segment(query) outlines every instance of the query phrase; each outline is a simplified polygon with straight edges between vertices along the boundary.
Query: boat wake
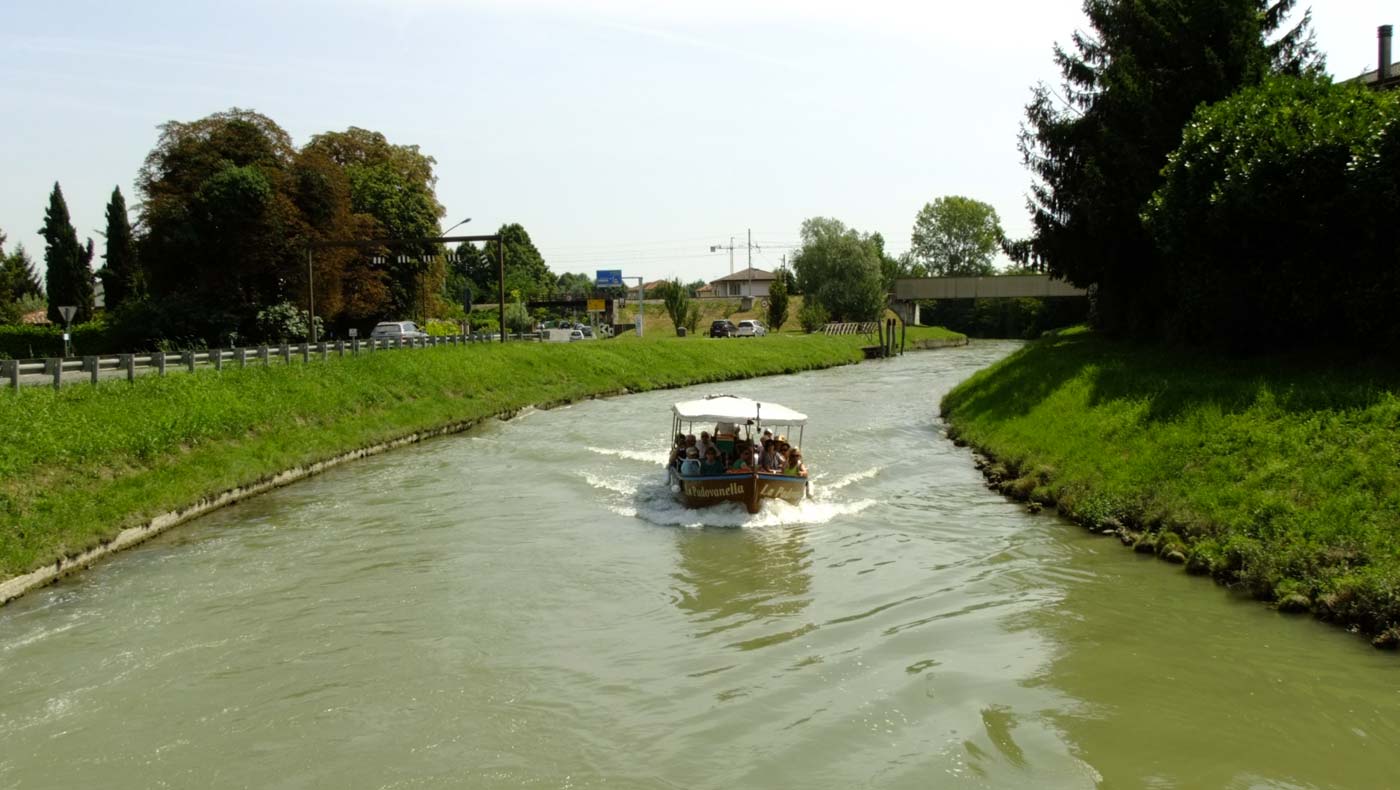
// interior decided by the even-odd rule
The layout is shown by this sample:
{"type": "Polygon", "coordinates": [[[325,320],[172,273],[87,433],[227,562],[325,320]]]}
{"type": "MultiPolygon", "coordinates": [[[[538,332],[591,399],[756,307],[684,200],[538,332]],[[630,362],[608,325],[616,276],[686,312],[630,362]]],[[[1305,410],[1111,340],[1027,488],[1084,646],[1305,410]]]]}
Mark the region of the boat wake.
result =
{"type": "Polygon", "coordinates": [[[877,467],[838,478],[832,483],[823,485],[814,480],[808,497],[796,505],[780,500],[765,500],[760,513],[750,515],[740,503],[726,503],[703,509],[689,509],[675,500],[664,471],[665,454],[589,447],[592,452],[636,462],[638,468],[608,472],[584,472],[580,475],[589,486],[600,492],[608,509],[621,516],[640,519],[659,526],[756,528],[796,525],[820,525],[841,517],[858,514],[876,503],[871,499],[846,499],[837,495],[843,488],[875,476],[880,471],[877,467]]]}
{"type": "MultiPolygon", "coordinates": [[[[881,467],[872,467],[866,470],[842,476],[831,483],[822,483],[820,487],[823,492],[831,492],[840,490],[852,484],[875,477],[880,471],[881,467]]],[[[817,489],[817,483],[823,479],[825,475],[820,475],[813,480],[813,489],[817,489]]]]}
{"type": "Polygon", "coordinates": [[[585,449],[597,454],[660,465],[664,465],[669,455],[664,451],[637,451],[602,448],[589,446],[585,449]]]}

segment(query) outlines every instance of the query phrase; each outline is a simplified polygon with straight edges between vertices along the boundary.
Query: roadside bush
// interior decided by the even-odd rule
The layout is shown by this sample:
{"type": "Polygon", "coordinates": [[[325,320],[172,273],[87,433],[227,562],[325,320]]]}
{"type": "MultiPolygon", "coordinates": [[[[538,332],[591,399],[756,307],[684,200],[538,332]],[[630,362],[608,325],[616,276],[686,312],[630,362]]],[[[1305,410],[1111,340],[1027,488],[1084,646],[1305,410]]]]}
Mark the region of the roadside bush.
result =
{"type": "Polygon", "coordinates": [[[109,330],[109,348],[100,353],[136,352],[170,348],[233,347],[251,343],[256,333],[253,323],[230,311],[217,309],[180,297],[164,297],[129,301],[107,315],[109,330]]]}
{"type": "MultiPolygon", "coordinates": [[[[297,341],[309,338],[308,312],[288,302],[283,302],[260,310],[257,315],[256,324],[258,340],[267,343],[284,343],[290,341],[297,341]]],[[[323,331],[321,316],[316,316],[315,323],[318,337],[323,331]]]]}
{"type": "Polygon", "coordinates": [[[461,334],[461,327],[457,322],[435,319],[428,319],[422,329],[430,336],[452,336],[461,334]]]}
{"type": "Polygon", "coordinates": [[[532,326],[532,320],[523,302],[508,302],[505,307],[505,319],[508,330],[512,332],[525,332],[530,330],[532,326]]]}
{"type": "Polygon", "coordinates": [[[1388,218],[1400,193],[1396,183],[1400,176],[1400,98],[1354,85],[1334,85],[1326,78],[1277,78],[1198,111],[1164,170],[1165,182],[1148,204],[1145,219],[1167,265],[1166,300],[1177,309],[1171,330],[1189,341],[1223,341],[1240,346],[1293,344],[1303,339],[1392,344],[1400,335],[1390,315],[1400,297],[1399,249],[1388,218]]]}
{"type": "MultiPolygon", "coordinates": [[[[57,357],[63,354],[62,327],[48,325],[0,325],[0,358],[27,359],[57,357]]],[[[72,326],[71,331],[70,352],[75,356],[116,353],[123,351],[114,345],[107,325],[100,320],[72,326]]]]}
{"type": "Polygon", "coordinates": [[[828,323],[829,317],[826,310],[819,304],[815,302],[807,302],[799,312],[798,319],[804,331],[809,334],[818,331],[828,323]]]}

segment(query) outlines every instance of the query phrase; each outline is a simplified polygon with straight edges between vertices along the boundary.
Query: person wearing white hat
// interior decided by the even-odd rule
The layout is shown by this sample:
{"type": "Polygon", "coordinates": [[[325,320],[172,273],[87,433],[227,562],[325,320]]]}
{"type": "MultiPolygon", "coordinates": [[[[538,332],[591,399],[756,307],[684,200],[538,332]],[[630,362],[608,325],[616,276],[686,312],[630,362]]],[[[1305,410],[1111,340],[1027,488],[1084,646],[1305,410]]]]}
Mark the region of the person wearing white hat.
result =
{"type": "Polygon", "coordinates": [[[690,476],[699,475],[701,468],[698,449],[693,446],[689,446],[685,452],[685,459],[681,462],[680,471],[682,475],[690,476]]]}

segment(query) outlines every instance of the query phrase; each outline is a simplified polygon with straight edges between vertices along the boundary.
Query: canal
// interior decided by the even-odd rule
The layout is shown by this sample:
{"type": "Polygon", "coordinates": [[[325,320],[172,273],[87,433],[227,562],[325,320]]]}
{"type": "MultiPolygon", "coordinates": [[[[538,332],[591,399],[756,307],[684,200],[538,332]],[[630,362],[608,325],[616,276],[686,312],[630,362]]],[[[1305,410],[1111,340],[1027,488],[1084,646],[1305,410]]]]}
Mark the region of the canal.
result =
{"type": "Polygon", "coordinates": [[[357,463],[219,512],[0,610],[0,787],[930,788],[1372,788],[1400,783],[1400,661],[1337,629],[1283,615],[1044,514],[1032,515],[984,487],[968,453],[941,438],[937,402],[952,385],[1016,347],[991,342],[847,368],[595,401],[518,418],[357,463]],[[660,468],[671,402],[717,390],[778,401],[810,414],[804,451],[815,478],[812,500],[759,513],[684,511],[671,503],[660,468]]]}

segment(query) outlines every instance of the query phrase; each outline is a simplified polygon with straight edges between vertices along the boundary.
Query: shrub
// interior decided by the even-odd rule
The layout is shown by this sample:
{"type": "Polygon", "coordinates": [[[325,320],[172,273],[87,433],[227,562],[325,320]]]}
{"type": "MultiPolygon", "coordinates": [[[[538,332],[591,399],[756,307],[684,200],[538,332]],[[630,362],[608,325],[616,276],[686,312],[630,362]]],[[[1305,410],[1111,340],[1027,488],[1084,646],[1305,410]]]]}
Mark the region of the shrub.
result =
{"type": "Polygon", "coordinates": [[[826,310],[819,304],[815,302],[807,302],[799,312],[798,319],[804,331],[809,334],[818,331],[828,323],[829,317],[826,310]]]}
{"type": "MultiPolygon", "coordinates": [[[[262,342],[268,343],[272,342],[283,343],[305,339],[309,339],[309,325],[307,312],[288,302],[284,302],[259,310],[256,319],[257,338],[262,342]]],[[[317,316],[314,321],[318,336],[323,333],[321,316],[317,316]]]]}
{"type": "Polygon", "coordinates": [[[1177,309],[1175,333],[1190,340],[1223,340],[1241,346],[1288,344],[1301,338],[1377,343],[1400,338],[1389,314],[1400,295],[1399,250],[1387,217],[1399,196],[1400,99],[1352,85],[1333,85],[1325,77],[1293,78],[1279,77],[1198,111],[1164,170],[1165,181],[1148,205],[1145,220],[1167,264],[1166,299],[1177,309]]]}
{"type": "Polygon", "coordinates": [[[518,301],[507,303],[505,307],[505,319],[508,330],[512,332],[525,332],[530,330],[532,326],[532,320],[523,302],[518,301]]]}
{"type": "Polygon", "coordinates": [[[461,334],[461,326],[456,322],[437,319],[428,319],[422,329],[430,336],[453,336],[461,334]]]}
{"type": "Polygon", "coordinates": [[[770,287],[767,308],[767,320],[769,328],[774,332],[780,331],[783,324],[787,322],[789,315],[788,308],[789,300],[784,269],[770,287]]]}
{"type": "MultiPolygon", "coordinates": [[[[677,279],[662,283],[654,289],[663,301],[665,310],[677,332],[683,327],[689,328],[687,322],[691,312],[691,304],[688,292],[684,285],[677,279]]],[[[698,324],[698,310],[695,317],[698,324]]]]}

